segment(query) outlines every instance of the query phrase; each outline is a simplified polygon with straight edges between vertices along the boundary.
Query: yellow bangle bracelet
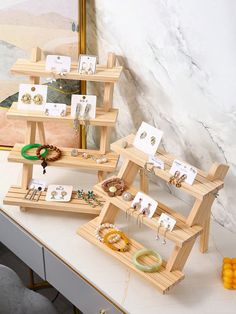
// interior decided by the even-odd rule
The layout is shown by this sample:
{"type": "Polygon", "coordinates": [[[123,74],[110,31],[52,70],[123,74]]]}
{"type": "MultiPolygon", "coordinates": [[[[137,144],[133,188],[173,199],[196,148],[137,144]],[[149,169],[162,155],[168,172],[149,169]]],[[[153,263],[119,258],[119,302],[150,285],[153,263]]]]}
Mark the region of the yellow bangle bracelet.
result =
{"type": "Polygon", "coordinates": [[[111,249],[115,251],[121,252],[125,252],[128,251],[129,245],[129,240],[124,233],[118,230],[111,230],[105,234],[103,239],[105,244],[111,249]],[[109,237],[114,234],[118,234],[120,237],[125,243],[124,247],[120,248],[116,247],[114,244],[109,242],[109,237]]]}

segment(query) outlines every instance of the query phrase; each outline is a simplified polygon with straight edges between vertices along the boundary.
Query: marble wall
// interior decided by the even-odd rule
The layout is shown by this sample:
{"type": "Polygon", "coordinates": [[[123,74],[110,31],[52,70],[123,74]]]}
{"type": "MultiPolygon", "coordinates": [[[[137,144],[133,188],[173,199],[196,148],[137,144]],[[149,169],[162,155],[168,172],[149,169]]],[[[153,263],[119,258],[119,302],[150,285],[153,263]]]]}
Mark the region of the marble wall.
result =
{"type": "Polygon", "coordinates": [[[120,109],[119,119],[114,137],[121,137],[135,131],[143,120],[163,130],[164,134],[162,145],[168,151],[176,154],[193,165],[208,170],[214,161],[230,164],[230,170],[227,176],[225,187],[213,207],[213,216],[219,223],[232,231],[236,231],[236,195],[235,191],[236,157],[236,146],[235,142],[236,128],[236,102],[235,91],[236,63],[235,59],[236,43],[236,21],[235,16],[236,4],[235,0],[128,0],[124,1],[110,0],[88,0],[88,44],[90,52],[98,55],[101,63],[106,62],[106,53],[113,50],[118,56],[118,62],[126,68],[121,79],[115,90],[114,106],[120,109]]]}

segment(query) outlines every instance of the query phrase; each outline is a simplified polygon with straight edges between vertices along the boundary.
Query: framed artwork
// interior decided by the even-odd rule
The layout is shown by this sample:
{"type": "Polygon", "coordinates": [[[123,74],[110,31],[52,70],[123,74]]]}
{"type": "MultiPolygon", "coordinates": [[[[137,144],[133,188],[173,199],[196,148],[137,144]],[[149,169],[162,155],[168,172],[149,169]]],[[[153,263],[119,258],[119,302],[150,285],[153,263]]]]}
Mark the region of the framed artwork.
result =
{"type": "MultiPolygon", "coordinates": [[[[78,42],[81,35],[79,32],[79,17],[85,15],[85,11],[81,13],[79,9],[83,0],[47,0],[9,0],[0,2],[0,108],[0,147],[11,147],[17,142],[24,142],[25,125],[23,121],[11,120],[6,120],[6,113],[13,101],[17,101],[18,97],[19,83],[28,83],[28,77],[18,77],[11,75],[10,71],[11,67],[18,58],[30,58],[32,48],[39,47],[43,50],[43,59],[49,54],[64,55],[70,56],[74,61],[78,61],[78,51],[82,44],[78,42]]],[[[70,125],[66,126],[63,135],[57,135],[60,127],[49,123],[45,128],[48,141],[52,138],[56,146],[59,139],[62,147],[64,137],[64,143],[68,143],[68,138],[73,131],[70,125]]],[[[70,100],[69,93],[60,93],[56,92],[57,88],[49,89],[49,102],[68,103],[70,100]]],[[[64,81],[63,90],[78,90],[78,86],[74,86],[68,81],[64,81]]]]}

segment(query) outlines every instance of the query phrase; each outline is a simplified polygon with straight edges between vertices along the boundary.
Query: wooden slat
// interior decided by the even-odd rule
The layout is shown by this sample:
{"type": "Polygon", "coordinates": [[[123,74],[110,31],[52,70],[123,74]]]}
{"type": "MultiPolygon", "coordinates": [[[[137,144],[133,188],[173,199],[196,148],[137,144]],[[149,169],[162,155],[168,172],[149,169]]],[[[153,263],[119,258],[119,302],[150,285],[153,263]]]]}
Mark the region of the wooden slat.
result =
{"type": "MultiPolygon", "coordinates": [[[[92,75],[79,74],[77,68],[78,64],[74,62],[71,66],[71,71],[63,76],[63,79],[76,80],[88,81],[101,82],[108,82],[112,83],[116,82],[119,78],[123,68],[120,66],[109,68],[105,65],[97,65],[96,69],[96,73],[92,75]]],[[[45,70],[45,61],[32,62],[32,61],[22,59],[18,59],[11,69],[11,73],[17,75],[21,75],[36,77],[45,77],[47,78],[52,76],[52,73],[45,70]]],[[[55,78],[62,78],[58,75],[56,75],[55,78]]]]}
{"type": "MultiPolygon", "coordinates": [[[[60,148],[62,152],[62,156],[59,160],[52,162],[48,162],[48,166],[64,167],[68,167],[86,169],[96,171],[100,171],[111,172],[115,170],[119,157],[117,154],[110,152],[102,156],[107,156],[108,161],[107,163],[99,164],[94,160],[90,158],[84,160],[80,155],[76,157],[72,157],[70,154],[71,152],[71,148],[60,148]]],[[[9,153],[8,157],[8,161],[12,162],[16,162],[26,164],[41,164],[42,161],[38,160],[33,161],[26,159],[21,156],[21,148],[25,145],[21,144],[15,144],[13,148],[9,153]]],[[[80,152],[86,151],[88,153],[92,152],[97,157],[101,156],[99,153],[95,151],[80,150],[80,152]]],[[[32,149],[26,153],[30,155],[35,155],[36,149],[32,149]]]]}
{"type": "MultiPolygon", "coordinates": [[[[188,184],[183,182],[180,189],[199,199],[203,199],[206,195],[214,191],[222,188],[224,184],[222,180],[218,180],[218,179],[211,181],[207,179],[207,174],[200,170],[196,168],[198,170],[198,174],[192,186],[188,184]]],[[[143,167],[148,160],[148,155],[135,148],[132,144],[135,136],[132,134],[128,136],[111,144],[111,149],[117,153],[123,155],[128,159],[132,161],[141,167],[143,167]],[[122,146],[122,141],[126,141],[129,143],[128,147],[124,149],[122,146]]],[[[159,169],[155,169],[155,174],[162,179],[168,182],[172,175],[168,172],[171,166],[173,161],[176,157],[166,153],[158,151],[157,157],[164,161],[165,165],[165,170],[159,169]]]]}
{"type": "MultiPolygon", "coordinates": [[[[143,217],[142,222],[156,232],[158,227],[157,221],[162,213],[166,213],[177,221],[176,225],[171,232],[166,232],[166,238],[174,242],[177,246],[181,247],[188,241],[190,241],[198,236],[202,230],[202,227],[196,225],[192,227],[187,226],[183,221],[179,220],[174,214],[173,210],[169,209],[165,205],[158,202],[158,207],[155,213],[152,218],[143,217]]],[[[101,187],[102,183],[94,185],[94,191],[103,198],[109,200],[110,204],[111,203],[125,212],[131,207],[131,202],[123,201],[122,196],[110,197],[107,194],[101,187]]],[[[136,189],[130,188],[126,190],[134,195],[137,193],[136,189]]],[[[163,235],[165,231],[165,227],[160,227],[159,234],[163,235]]],[[[138,216],[138,212],[134,212],[132,215],[136,220],[138,216]]],[[[112,215],[112,210],[109,210],[108,214],[112,215]]],[[[104,207],[103,211],[106,208],[104,207]]],[[[101,214],[102,216],[103,210],[101,214]]],[[[102,221],[105,222],[107,221],[102,221]]]]}
{"type": "MultiPolygon", "coordinates": [[[[20,187],[11,186],[9,190],[3,201],[4,204],[9,205],[13,205],[26,208],[27,209],[40,209],[60,211],[67,212],[82,213],[98,215],[100,213],[102,206],[97,206],[94,208],[90,206],[84,201],[77,198],[76,192],[72,192],[72,198],[70,202],[51,202],[45,201],[46,191],[42,192],[39,201],[32,201],[24,199],[27,190],[20,187]]],[[[103,203],[104,205],[104,200],[100,197],[98,197],[103,203]]]]}
{"type": "MultiPolygon", "coordinates": [[[[70,106],[67,106],[67,113],[65,117],[60,117],[46,116],[43,112],[17,109],[17,104],[15,101],[10,108],[7,113],[7,118],[10,119],[14,119],[27,121],[42,122],[54,122],[71,123],[71,127],[72,125],[73,119],[70,115],[70,106]]],[[[114,127],[116,123],[118,114],[118,109],[110,109],[110,110],[106,112],[102,109],[97,107],[96,112],[96,118],[88,121],[88,125],[114,127]]],[[[80,124],[84,126],[84,121],[80,120],[80,124]]]]}
{"type": "MultiPolygon", "coordinates": [[[[132,262],[132,257],[135,252],[140,249],[144,247],[136,241],[130,238],[130,248],[128,252],[117,252],[112,250],[102,243],[95,238],[95,230],[98,224],[98,218],[96,218],[84,225],[78,230],[78,234],[93,244],[97,246],[112,256],[117,259],[132,270],[139,274],[154,285],[160,292],[164,294],[171,288],[178,283],[184,278],[184,274],[179,271],[168,272],[165,268],[166,263],[164,262],[159,271],[154,273],[146,273],[136,269],[132,262]]],[[[149,261],[153,262],[153,257],[145,257],[142,261],[149,261]]]]}

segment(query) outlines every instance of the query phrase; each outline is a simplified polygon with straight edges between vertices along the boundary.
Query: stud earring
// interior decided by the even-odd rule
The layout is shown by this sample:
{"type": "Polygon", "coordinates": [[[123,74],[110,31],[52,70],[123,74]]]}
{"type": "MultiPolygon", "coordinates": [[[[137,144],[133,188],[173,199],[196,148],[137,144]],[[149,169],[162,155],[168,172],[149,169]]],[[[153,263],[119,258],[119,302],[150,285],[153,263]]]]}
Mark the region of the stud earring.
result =
{"type": "Polygon", "coordinates": [[[140,139],[144,139],[147,135],[147,132],[145,131],[141,133],[140,138],[140,139]]]}
{"type": "Polygon", "coordinates": [[[137,211],[141,209],[142,198],[139,198],[139,201],[135,203],[134,202],[133,209],[135,209],[137,211]]]}
{"type": "Polygon", "coordinates": [[[180,188],[181,187],[181,183],[184,182],[187,177],[187,175],[185,174],[183,175],[177,180],[176,184],[175,184],[177,188],[180,188]]]}
{"type": "Polygon", "coordinates": [[[166,243],[166,234],[170,227],[169,223],[165,229],[163,237],[162,244],[165,245],[166,243]]]}
{"type": "Polygon", "coordinates": [[[30,104],[31,102],[31,95],[28,93],[26,93],[22,95],[21,100],[24,104],[30,104]]]}
{"type": "Polygon", "coordinates": [[[61,199],[65,200],[64,199],[64,198],[67,194],[67,192],[66,191],[62,191],[61,194],[61,199]]]}
{"type": "Polygon", "coordinates": [[[151,145],[154,146],[156,142],[156,140],[155,136],[151,136],[151,145]]]}
{"type": "Polygon", "coordinates": [[[63,118],[66,114],[65,110],[62,110],[60,114],[63,118]]]}
{"type": "Polygon", "coordinates": [[[178,171],[176,171],[173,176],[170,177],[169,182],[171,184],[175,184],[176,180],[179,178],[180,174],[180,172],[178,171]]]}
{"type": "Polygon", "coordinates": [[[55,197],[58,193],[56,191],[52,191],[51,194],[51,199],[55,199],[55,197]]]}
{"type": "Polygon", "coordinates": [[[33,102],[37,105],[41,105],[43,102],[43,96],[39,94],[36,94],[33,98],[33,102]]]}

